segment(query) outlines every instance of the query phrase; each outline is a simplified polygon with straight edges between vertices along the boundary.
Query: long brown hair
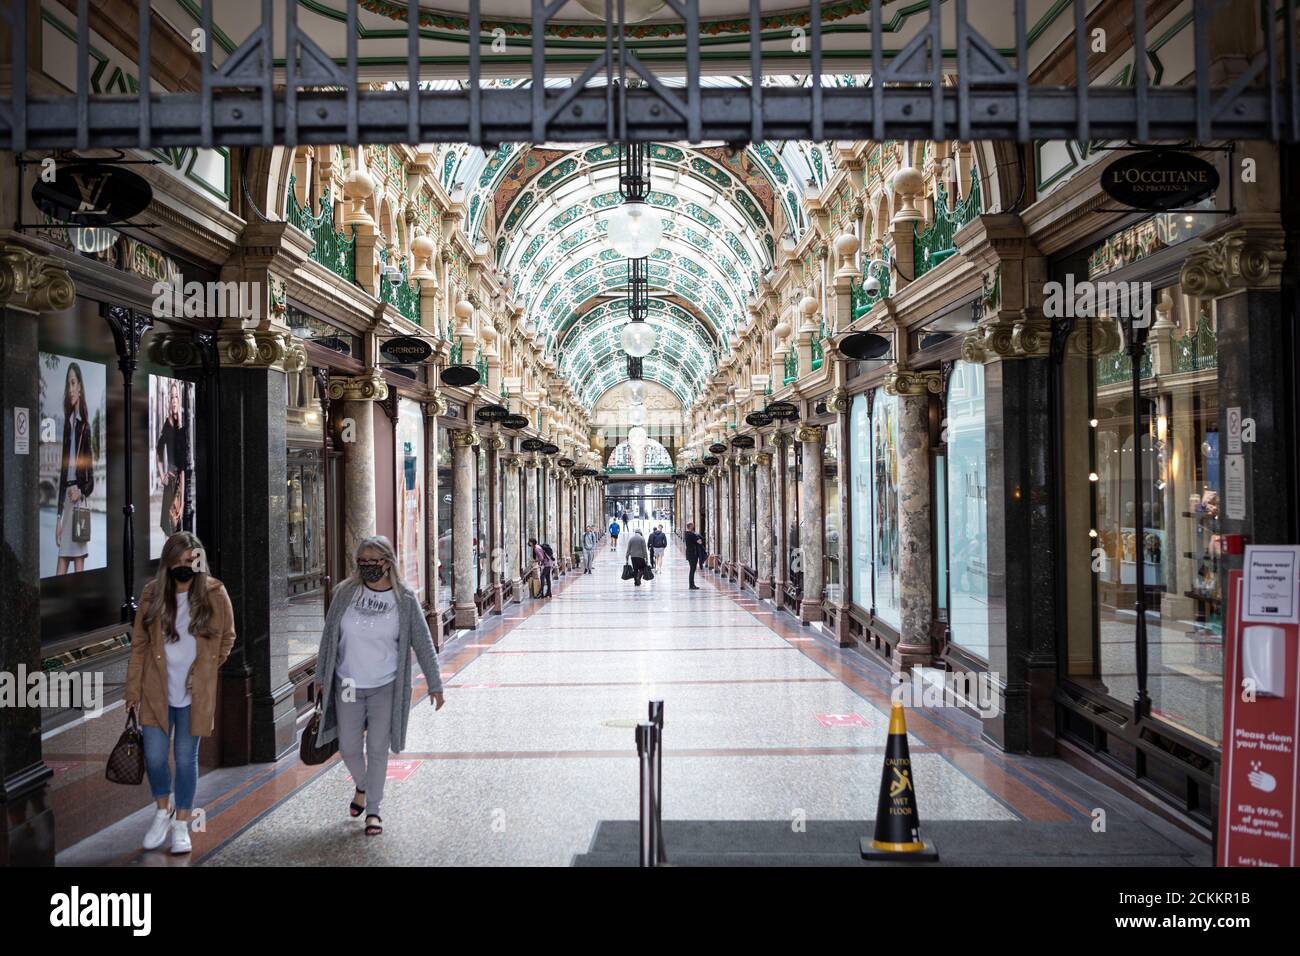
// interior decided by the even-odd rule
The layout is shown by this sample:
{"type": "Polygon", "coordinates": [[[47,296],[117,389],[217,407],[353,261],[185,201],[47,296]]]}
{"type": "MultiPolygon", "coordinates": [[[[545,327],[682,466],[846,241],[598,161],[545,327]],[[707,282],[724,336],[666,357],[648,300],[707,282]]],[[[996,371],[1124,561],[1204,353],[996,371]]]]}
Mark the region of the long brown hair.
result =
{"type": "Polygon", "coordinates": [[[70,400],[69,387],[72,379],[75,374],[79,390],[79,400],[75,410],[81,421],[89,425],[88,418],[88,409],[84,376],[78,363],[70,361],[65,378],[65,385],[63,403],[63,410],[65,419],[70,418],[74,410],[70,400]]]}
{"type": "Polygon", "coordinates": [[[189,549],[198,552],[195,567],[196,572],[186,593],[190,614],[190,631],[196,635],[207,633],[212,629],[213,607],[209,592],[209,578],[203,547],[196,535],[180,530],[169,537],[163,547],[149,600],[142,609],[144,626],[150,630],[156,622],[160,624],[160,631],[170,643],[178,640],[179,636],[175,630],[176,602],[175,584],[168,571],[189,549]]]}

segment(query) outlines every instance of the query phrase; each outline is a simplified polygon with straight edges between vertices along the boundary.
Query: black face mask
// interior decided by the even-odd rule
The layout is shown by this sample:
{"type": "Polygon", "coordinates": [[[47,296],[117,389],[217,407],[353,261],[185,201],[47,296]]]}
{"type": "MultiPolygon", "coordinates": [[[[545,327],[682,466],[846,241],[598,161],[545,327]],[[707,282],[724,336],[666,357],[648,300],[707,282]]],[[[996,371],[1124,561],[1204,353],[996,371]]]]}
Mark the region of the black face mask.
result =
{"type": "Polygon", "coordinates": [[[360,575],[363,580],[368,583],[374,583],[381,579],[385,573],[382,564],[376,565],[359,565],[359,571],[360,575]]]}
{"type": "Polygon", "coordinates": [[[187,565],[182,565],[176,567],[170,568],[168,572],[173,581],[180,583],[186,583],[190,581],[194,578],[196,571],[191,567],[187,565]]]}

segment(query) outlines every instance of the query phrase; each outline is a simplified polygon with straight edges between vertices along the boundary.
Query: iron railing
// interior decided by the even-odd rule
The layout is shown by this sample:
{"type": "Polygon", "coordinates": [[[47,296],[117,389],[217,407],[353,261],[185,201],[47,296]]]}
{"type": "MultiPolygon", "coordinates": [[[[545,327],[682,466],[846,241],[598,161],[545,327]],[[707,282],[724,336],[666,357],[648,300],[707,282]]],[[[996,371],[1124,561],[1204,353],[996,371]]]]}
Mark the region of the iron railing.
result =
{"type": "MultiPolygon", "coordinates": [[[[1231,0],[1192,0],[1194,31],[1191,81],[1152,86],[1148,52],[1148,0],[1109,0],[1088,11],[1088,0],[1064,0],[1073,13],[1073,33],[1053,53],[1074,65],[1074,87],[1050,84],[1031,71],[1027,0],[1009,0],[992,19],[1013,24],[1014,43],[999,49],[971,24],[968,0],[921,0],[908,8],[907,22],[919,26],[898,51],[885,50],[886,19],[893,37],[897,5],[884,12],[884,0],[863,0],[850,35],[838,23],[834,50],[824,50],[823,0],[813,0],[797,15],[804,42],[792,52],[790,17],[763,13],[759,0],[748,4],[749,35],[762,38],[707,56],[741,78],[738,86],[702,81],[700,0],[665,0],[675,37],[670,50],[626,22],[621,4],[606,0],[604,24],[586,22],[596,54],[585,60],[562,35],[578,17],[574,0],[532,0],[528,22],[509,22],[515,47],[528,53],[494,60],[492,76],[517,63],[516,83],[503,84],[483,75],[483,45],[492,46],[502,24],[482,19],[480,0],[469,0],[464,32],[466,81],[433,89],[423,70],[448,69],[421,48],[445,41],[446,31],[423,30],[419,4],[406,4],[404,88],[371,89],[373,75],[359,75],[358,0],[344,0],[344,50],[328,51],[298,26],[298,3],[285,3],[278,22],[272,0],[260,0],[261,22],[214,64],[214,0],[200,0],[196,27],[206,39],[196,57],[198,92],[157,91],[151,74],[150,32],[175,29],[151,11],[150,0],[137,0],[138,94],[117,96],[91,95],[91,3],[77,0],[75,85],[69,94],[33,97],[29,93],[28,2],[0,4],[0,23],[8,32],[12,82],[0,107],[0,149],[147,148],[379,143],[664,141],[875,140],[1190,140],[1300,141],[1300,67],[1295,30],[1298,0],[1259,0],[1253,55],[1231,79],[1221,79],[1209,46],[1211,21],[1231,0]],[[1116,16],[1131,31],[1110,41],[1132,43],[1132,85],[1103,85],[1091,75],[1093,29],[1116,16]],[[871,76],[870,85],[825,85],[828,66],[833,75],[871,76]],[[764,76],[812,76],[808,86],[764,85],[764,76]],[[284,37],[282,61],[274,57],[276,35],[284,37]],[[863,36],[862,46],[842,44],[844,35],[863,36]]],[[[976,9],[986,18],[995,5],[984,1],[976,9]]]]}
{"type": "Polygon", "coordinates": [[[319,212],[313,215],[309,207],[298,204],[296,196],[296,177],[291,174],[287,191],[285,220],[312,238],[315,244],[309,258],[325,267],[337,275],[349,281],[355,281],[355,226],[350,237],[346,237],[335,228],[334,221],[334,207],[328,186],[322,189],[319,204],[319,212]]]}
{"type": "Polygon", "coordinates": [[[936,195],[934,220],[924,229],[916,229],[913,238],[913,252],[914,274],[918,278],[957,252],[954,243],[955,232],[968,223],[983,211],[978,168],[972,167],[971,188],[965,198],[959,201],[950,210],[946,187],[940,182],[936,195]]]}

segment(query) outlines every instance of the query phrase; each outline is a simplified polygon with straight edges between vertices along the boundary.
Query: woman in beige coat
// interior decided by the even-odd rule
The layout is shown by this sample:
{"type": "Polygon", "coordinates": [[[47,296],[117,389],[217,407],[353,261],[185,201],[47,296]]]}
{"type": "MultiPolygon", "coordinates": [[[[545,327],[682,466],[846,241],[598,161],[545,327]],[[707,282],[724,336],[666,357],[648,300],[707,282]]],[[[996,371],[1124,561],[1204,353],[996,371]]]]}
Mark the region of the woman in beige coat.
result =
{"type": "Polygon", "coordinates": [[[143,843],[147,850],[161,846],[171,832],[171,853],[190,853],[189,822],[197,783],[199,738],[213,735],[220,667],[230,654],[235,640],[233,607],[222,583],[208,574],[203,547],[195,535],[180,531],[166,539],[155,578],[144,587],[133,630],[126,694],[127,709],[142,723],[146,767],[157,810],[143,843]],[[173,787],[167,752],[173,744],[176,758],[174,808],[168,806],[173,787]]]}

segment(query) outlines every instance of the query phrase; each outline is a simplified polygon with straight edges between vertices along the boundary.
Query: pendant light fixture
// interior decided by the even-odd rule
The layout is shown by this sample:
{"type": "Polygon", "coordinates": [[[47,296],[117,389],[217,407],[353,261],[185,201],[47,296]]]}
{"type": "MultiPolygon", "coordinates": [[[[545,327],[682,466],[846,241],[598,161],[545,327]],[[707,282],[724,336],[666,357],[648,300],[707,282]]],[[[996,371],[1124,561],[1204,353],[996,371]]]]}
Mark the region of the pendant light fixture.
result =
{"type": "Polygon", "coordinates": [[[631,321],[621,330],[621,343],[624,350],[629,356],[639,359],[649,355],[657,343],[657,331],[646,320],[648,313],[648,272],[646,259],[628,259],[628,279],[629,297],[627,301],[627,311],[631,321]]]}
{"type": "Polygon", "coordinates": [[[663,220],[646,200],[650,190],[649,161],[649,146],[645,143],[625,143],[619,145],[619,190],[623,203],[614,209],[607,220],[607,235],[612,246],[620,255],[630,259],[641,259],[653,254],[663,237],[663,220]]]}

